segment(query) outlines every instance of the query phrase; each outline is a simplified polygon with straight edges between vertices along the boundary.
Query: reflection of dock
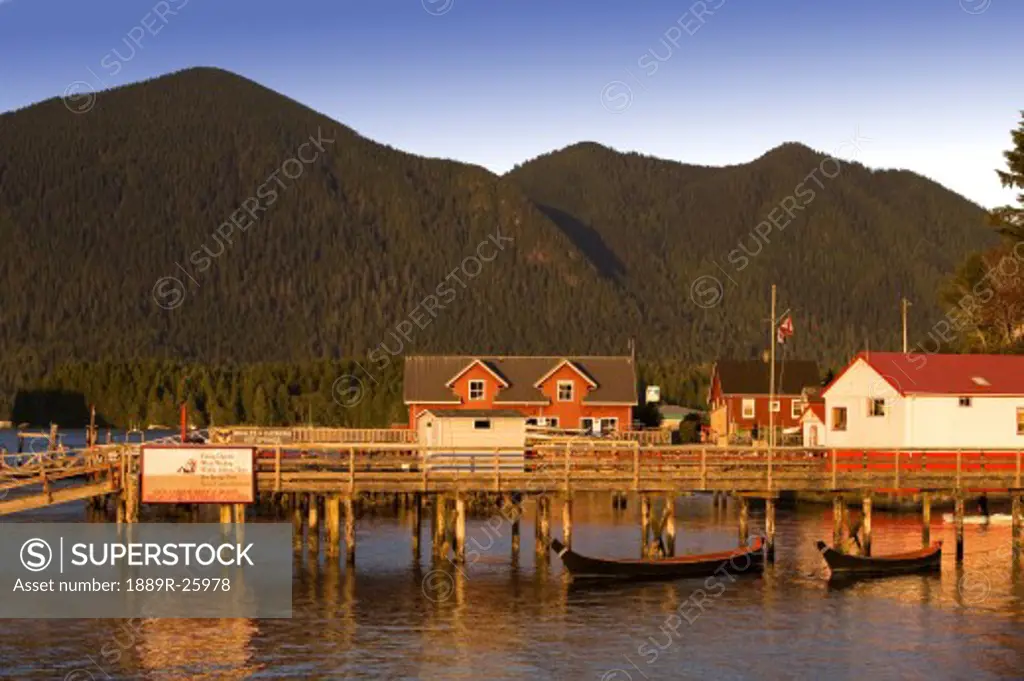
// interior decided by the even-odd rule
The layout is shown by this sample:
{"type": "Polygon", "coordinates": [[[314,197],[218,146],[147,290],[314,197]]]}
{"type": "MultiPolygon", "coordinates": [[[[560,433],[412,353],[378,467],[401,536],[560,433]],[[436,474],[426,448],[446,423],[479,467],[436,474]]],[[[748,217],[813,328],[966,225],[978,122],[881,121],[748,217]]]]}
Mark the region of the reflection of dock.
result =
{"type": "Polygon", "coordinates": [[[258,630],[256,621],[245,619],[148,619],[143,622],[138,649],[138,665],[146,675],[157,672],[161,675],[173,674],[175,678],[232,680],[248,678],[260,669],[252,660],[252,641],[258,630]]]}

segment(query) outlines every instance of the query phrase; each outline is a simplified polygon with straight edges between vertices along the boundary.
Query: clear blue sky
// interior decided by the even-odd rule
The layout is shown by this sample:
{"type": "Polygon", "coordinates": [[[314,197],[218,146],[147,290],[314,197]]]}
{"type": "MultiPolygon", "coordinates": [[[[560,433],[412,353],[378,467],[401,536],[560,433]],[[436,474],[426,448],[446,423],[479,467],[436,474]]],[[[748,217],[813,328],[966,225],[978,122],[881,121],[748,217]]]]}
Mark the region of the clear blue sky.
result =
{"type": "Polygon", "coordinates": [[[934,179],[984,205],[993,206],[1011,200],[994,176],[1024,103],[1020,66],[1024,61],[1024,2],[1017,0],[706,0],[610,2],[603,0],[149,0],[0,0],[0,111],[12,110],[61,94],[75,80],[112,87],[195,65],[219,66],[269,86],[350,126],[371,138],[419,154],[460,159],[502,172],[533,156],[583,140],[687,162],[716,165],[746,162],[785,141],[800,141],[821,150],[854,156],[848,141],[860,132],[858,159],[870,166],[908,168],[934,179]]]}

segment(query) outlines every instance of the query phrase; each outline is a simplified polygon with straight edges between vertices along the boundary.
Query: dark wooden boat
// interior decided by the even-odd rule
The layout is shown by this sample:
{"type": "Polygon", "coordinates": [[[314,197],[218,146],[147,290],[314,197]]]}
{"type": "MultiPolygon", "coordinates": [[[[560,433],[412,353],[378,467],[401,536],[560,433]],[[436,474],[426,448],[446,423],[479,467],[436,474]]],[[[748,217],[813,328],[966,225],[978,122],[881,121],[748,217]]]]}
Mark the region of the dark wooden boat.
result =
{"type": "Polygon", "coordinates": [[[569,549],[556,539],[551,540],[551,547],[562,560],[566,568],[574,577],[587,578],[611,578],[640,580],[673,579],[732,575],[762,571],[764,567],[763,539],[759,537],[749,546],[716,553],[688,555],[658,559],[620,560],[593,558],[579,554],[569,549]]]}
{"type": "Polygon", "coordinates": [[[940,570],[941,566],[941,540],[930,547],[904,553],[873,557],[847,555],[834,550],[822,541],[818,541],[817,546],[829,567],[833,577],[872,576],[883,576],[940,570]]]}

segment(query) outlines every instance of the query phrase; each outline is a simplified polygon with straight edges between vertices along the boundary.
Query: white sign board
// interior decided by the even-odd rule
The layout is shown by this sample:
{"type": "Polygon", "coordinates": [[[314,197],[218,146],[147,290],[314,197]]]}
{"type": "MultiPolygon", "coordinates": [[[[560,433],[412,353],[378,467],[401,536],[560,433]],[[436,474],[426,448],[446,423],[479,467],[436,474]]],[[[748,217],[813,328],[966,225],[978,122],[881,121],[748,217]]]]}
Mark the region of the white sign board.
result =
{"type": "Polygon", "coordinates": [[[646,403],[655,403],[660,402],[660,386],[648,386],[646,389],[646,403]]]}
{"type": "Polygon", "coordinates": [[[142,450],[141,475],[141,502],[146,503],[253,503],[255,499],[255,482],[254,469],[255,449],[251,447],[213,446],[143,446],[142,450]]]}

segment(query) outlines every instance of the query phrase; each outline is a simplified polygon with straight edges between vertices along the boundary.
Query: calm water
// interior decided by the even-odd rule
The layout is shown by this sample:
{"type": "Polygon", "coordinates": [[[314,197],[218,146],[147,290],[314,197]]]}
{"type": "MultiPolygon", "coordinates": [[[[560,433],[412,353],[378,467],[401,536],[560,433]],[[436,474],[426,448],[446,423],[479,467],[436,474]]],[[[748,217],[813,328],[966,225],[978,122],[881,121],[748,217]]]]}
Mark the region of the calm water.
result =
{"type": "MultiPolygon", "coordinates": [[[[423,558],[413,561],[408,514],[366,509],[359,521],[356,571],[303,556],[294,564],[294,617],[289,620],[145,620],[132,627],[122,620],[0,621],[0,677],[15,679],[288,679],[391,678],[460,679],[744,679],[1018,679],[1024,677],[1023,586],[1009,563],[1009,527],[966,527],[967,558],[961,571],[953,564],[951,527],[935,524],[932,537],[946,539],[949,550],[941,576],[912,576],[862,583],[840,590],[828,588],[813,541],[831,534],[830,510],[813,506],[778,511],[778,561],[761,577],[744,577],[708,590],[703,612],[690,604],[704,580],[585,589],[567,582],[557,557],[537,565],[533,549],[533,504],[526,503],[519,563],[512,565],[510,526],[490,516],[474,517],[466,524],[470,562],[460,570],[430,564],[428,523],[423,525],[423,558]]],[[[613,511],[607,495],[580,495],[575,506],[574,548],[590,554],[635,557],[639,551],[639,505],[632,498],[626,511],[613,511]]],[[[679,552],[721,550],[735,545],[736,508],[716,511],[709,497],[697,496],[677,500],[679,552]]],[[[919,547],[920,532],[916,517],[875,513],[874,546],[877,553],[919,547]]],[[[74,504],[5,520],[86,521],[84,505],[74,504]]],[[[555,502],[552,532],[559,536],[560,505],[555,502]]],[[[750,527],[760,527],[761,514],[754,510],[750,527]]]]}

